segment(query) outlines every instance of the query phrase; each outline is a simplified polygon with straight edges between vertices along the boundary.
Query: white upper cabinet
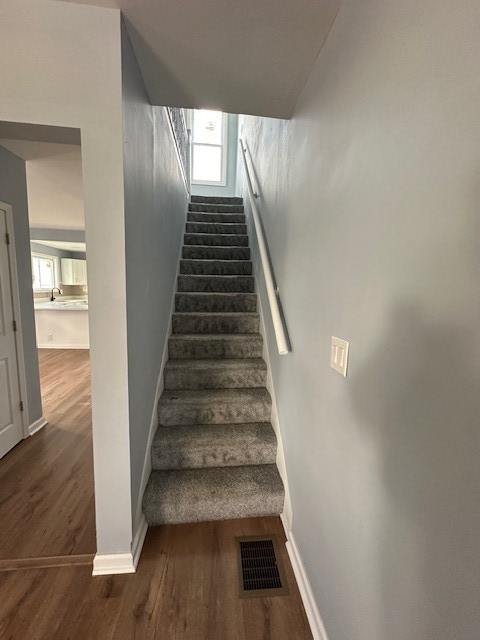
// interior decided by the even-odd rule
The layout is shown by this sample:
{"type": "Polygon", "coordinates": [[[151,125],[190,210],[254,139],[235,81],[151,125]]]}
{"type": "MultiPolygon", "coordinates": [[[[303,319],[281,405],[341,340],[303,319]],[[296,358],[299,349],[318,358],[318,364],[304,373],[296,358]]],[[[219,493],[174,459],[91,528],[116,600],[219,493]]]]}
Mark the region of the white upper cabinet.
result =
{"type": "Polygon", "coordinates": [[[61,283],[69,285],[87,285],[87,273],[86,260],[73,259],[69,258],[61,258],[61,283]]]}

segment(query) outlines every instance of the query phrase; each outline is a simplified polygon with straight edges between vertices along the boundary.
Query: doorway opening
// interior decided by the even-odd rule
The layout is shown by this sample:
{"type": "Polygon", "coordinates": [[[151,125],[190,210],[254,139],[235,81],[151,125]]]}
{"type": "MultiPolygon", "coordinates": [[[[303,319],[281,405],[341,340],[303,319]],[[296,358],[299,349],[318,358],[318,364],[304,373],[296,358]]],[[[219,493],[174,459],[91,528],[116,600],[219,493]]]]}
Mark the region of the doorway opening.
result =
{"type": "Polygon", "coordinates": [[[10,205],[13,230],[9,254],[12,298],[19,297],[13,355],[19,373],[12,375],[7,397],[0,399],[2,409],[15,402],[18,392],[22,425],[7,442],[0,442],[0,563],[14,559],[57,557],[70,557],[90,563],[96,550],[94,503],[91,403],[89,353],[87,260],[82,189],[80,130],[0,122],[0,200],[10,205]],[[7,184],[2,175],[15,179],[7,184]]]}

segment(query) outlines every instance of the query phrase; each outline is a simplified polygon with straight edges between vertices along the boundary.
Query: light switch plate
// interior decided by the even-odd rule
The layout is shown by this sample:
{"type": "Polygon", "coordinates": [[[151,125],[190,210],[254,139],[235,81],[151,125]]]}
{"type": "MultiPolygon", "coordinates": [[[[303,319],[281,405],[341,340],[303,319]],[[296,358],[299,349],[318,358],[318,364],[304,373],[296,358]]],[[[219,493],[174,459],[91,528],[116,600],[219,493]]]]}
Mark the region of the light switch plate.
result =
{"type": "Polygon", "coordinates": [[[330,366],[336,371],[345,377],[347,376],[347,371],[349,347],[349,342],[336,337],[332,336],[331,341],[331,349],[330,366]]]}

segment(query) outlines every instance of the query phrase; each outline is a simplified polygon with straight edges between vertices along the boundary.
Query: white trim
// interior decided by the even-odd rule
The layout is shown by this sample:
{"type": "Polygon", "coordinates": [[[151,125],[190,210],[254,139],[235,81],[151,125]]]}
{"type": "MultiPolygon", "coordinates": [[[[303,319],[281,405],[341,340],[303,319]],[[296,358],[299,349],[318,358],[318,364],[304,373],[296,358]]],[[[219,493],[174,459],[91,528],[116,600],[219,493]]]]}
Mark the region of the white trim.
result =
{"type": "MultiPolygon", "coordinates": [[[[4,202],[0,201],[0,208],[6,212],[6,219],[7,229],[10,239],[10,243],[8,246],[8,252],[10,268],[10,277],[12,293],[14,314],[17,325],[17,330],[15,333],[17,357],[17,366],[19,382],[20,397],[23,402],[24,411],[21,414],[24,439],[30,435],[28,430],[29,424],[28,399],[26,377],[25,358],[23,340],[23,331],[21,318],[20,293],[18,278],[16,250],[14,227],[14,215],[12,206],[4,202]]],[[[33,290],[32,292],[32,307],[33,305],[33,290]]]]}
{"type": "MultiPolygon", "coordinates": [[[[157,407],[160,396],[164,388],[164,380],[163,373],[164,369],[165,347],[161,364],[154,400],[151,420],[148,438],[144,458],[142,473],[137,502],[135,517],[135,523],[140,523],[144,517],[142,508],[143,500],[143,496],[151,471],[151,451],[153,440],[158,424],[158,411],[157,407]]],[[[165,341],[168,346],[168,339],[165,341]]]]}
{"type": "MultiPolygon", "coordinates": [[[[178,277],[180,270],[180,263],[182,256],[183,238],[180,243],[179,252],[177,260],[177,267],[175,275],[169,314],[169,320],[164,341],[164,345],[161,363],[157,381],[156,391],[153,406],[149,434],[147,442],[137,503],[135,518],[135,523],[139,523],[143,517],[142,504],[144,492],[151,472],[151,449],[155,433],[158,427],[158,410],[157,408],[160,397],[164,389],[164,371],[165,365],[168,359],[168,350],[169,338],[172,332],[172,318],[175,307],[175,296],[177,292],[177,287],[178,277]]],[[[184,217],[187,218],[187,212],[184,217]]]]}
{"type": "MultiPolygon", "coordinates": [[[[314,640],[328,640],[326,630],[315,600],[312,590],[299,550],[292,532],[290,531],[287,535],[286,547],[291,563],[311,630],[314,640]]],[[[282,518],[282,523],[285,524],[282,518]]]]}
{"type": "Polygon", "coordinates": [[[132,550],[133,564],[136,570],[137,568],[143,546],[148,527],[147,523],[142,512],[142,516],[138,524],[134,538],[132,542],[132,550]]]}
{"type": "Polygon", "coordinates": [[[98,553],[94,556],[92,575],[96,576],[135,573],[138,564],[147,530],[147,524],[143,514],[137,526],[131,546],[131,553],[103,554],[98,553]]]}
{"type": "MultiPolygon", "coordinates": [[[[276,463],[285,488],[285,493],[284,510],[281,517],[285,518],[288,531],[292,529],[293,518],[291,500],[282,438],[275,391],[271,372],[272,370],[268,347],[268,343],[261,297],[257,288],[258,311],[260,316],[260,333],[263,338],[263,351],[262,356],[267,365],[267,374],[266,387],[272,399],[272,404],[271,423],[275,432],[277,440],[277,454],[276,463]]],[[[256,278],[258,284],[258,276],[256,278]]]]}
{"type": "Polygon", "coordinates": [[[39,431],[46,425],[48,424],[47,420],[42,416],[36,420],[31,424],[29,425],[28,430],[28,436],[32,436],[39,431]]]}
{"type": "Polygon", "coordinates": [[[89,350],[90,346],[89,344],[64,344],[52,343],[46,342],[48,343],[41,343],[37,344],[37,349],[76,349],[89,350]]]}
{"type": "Polygon", "coordinates": [[[92,575],[95,576],[135,573],[135,569],[132,552],[129,553],[105,554],[96,554],[94,558],[92,575]]]}

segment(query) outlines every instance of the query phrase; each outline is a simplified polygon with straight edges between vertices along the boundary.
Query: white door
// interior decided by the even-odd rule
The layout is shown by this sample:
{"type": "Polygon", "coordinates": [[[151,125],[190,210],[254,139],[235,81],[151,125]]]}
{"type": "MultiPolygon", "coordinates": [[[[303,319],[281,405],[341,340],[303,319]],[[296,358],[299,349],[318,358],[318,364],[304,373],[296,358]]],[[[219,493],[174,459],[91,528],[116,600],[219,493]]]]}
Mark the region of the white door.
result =
{"type": "Polygon", "coordinates": [[[23,438],[23,430],[20,406],[20,399],[18,369],[14,325],[13,306],[7,237],[7,223],[6,212],[0,208],[0,458],[4,455],[23,438]]]}

